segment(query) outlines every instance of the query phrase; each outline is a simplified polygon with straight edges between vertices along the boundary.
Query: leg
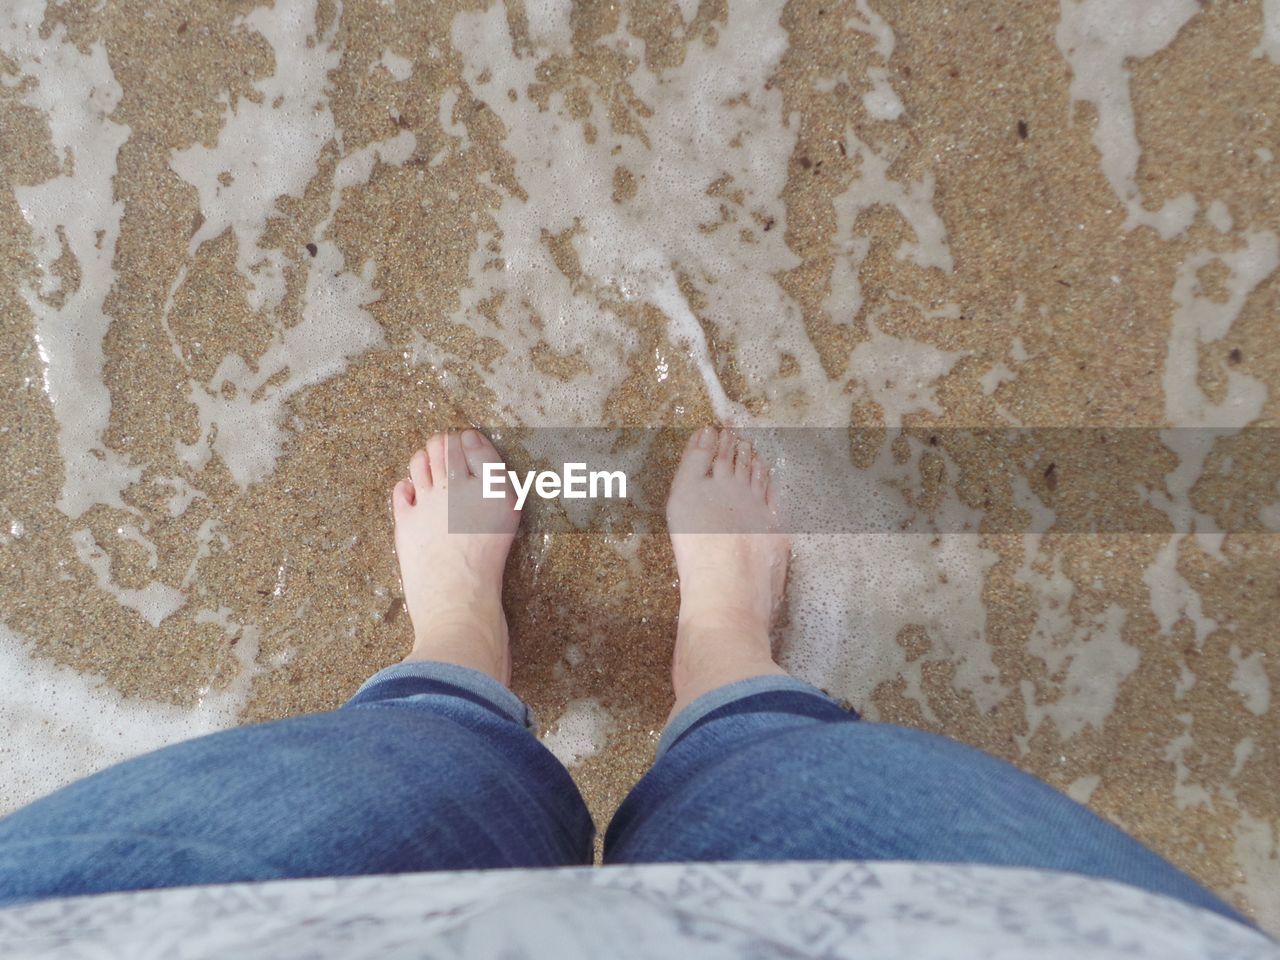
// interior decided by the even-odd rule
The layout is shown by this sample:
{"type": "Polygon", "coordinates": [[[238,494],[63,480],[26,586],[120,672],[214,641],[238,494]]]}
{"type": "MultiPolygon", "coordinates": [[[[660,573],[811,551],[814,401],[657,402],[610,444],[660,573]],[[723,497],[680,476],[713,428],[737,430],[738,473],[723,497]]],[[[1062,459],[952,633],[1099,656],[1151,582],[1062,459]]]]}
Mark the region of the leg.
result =
{"type": "Polygon", "coordinates": [[[378,673],[341,710],[226,731],[139,757],[77,782],[0,820],[0,903],[92,892],[289,877],[590,862],[593,826],[568,773],[527,729],[525,708],[505,686],[510,663],[500,599],[502,571],[518,518],[509,502],[479,499],[478,465],[497,452],[476,433],[464,447],[457,436],[437,436],[411,462],[412,481],[398,484],[393,495],[397,548],[416,640],[407,662],[378,673]],[[449,534],[446,492],[450,488],[468,528],[490,532],[449,534]]]}
{"type": "Polygon", "coordinates": [[[110,891],[281,878],[591,862],[592,829],[587,811],[567,772],[523,724],[523,707],[512,694],[481,673],[445,664],[409,663],[382,670],[341,710],[229,730],[176,745],[121,763],[43,798],[0,821],[0,903],[110,891]]]}
{"type": "MultiPolygon", "coordinates": [[[[767,657],[771,610],[761,596],[776,604],[782,591],[775,535],[747,533],[700,539],[678,531],[692,528],[684,518],[671,534],[681,579],[681,621],[673,674],[678,710],[665,731],[656,763],[621,806],[605,836],[605,862],[729,860],[911,860],[980,863],[1062,870],[1111,879],[1175,897],[1241,921],[1242,916],[1132,838],[1042,782],[989,755],[946,738],[890,725],[862,723],[815,688],[789,677],[767,657]],[[721,656],[736,641],[733,629],[708,632],[702,626],[716,617],[737,630],[737,655],[721,656]],[[758,541],[733,548],[733,539],[758,541]]],[[[673,485],[668,514],[733,505],[733,517],[714,518],[702,528],[751,529],[750,503],[756,503],[758,527],[773,512],[768,489],[748,500],[740,472],[703,468],[707,448],[694,439],[673,485]]],[[[721,435],[714,449],[715,461],[734,455],[721,435]]]]}
{"type": "Polygon", "coordinates": [[[739,682],[707,694],[675,719],[664,738],[659,759],[624,802],[609,827],[605,841],[605,862],[748,860],[905,860],[976,863],[1066,871],[1118,881],[1176,898],[1247,924],[1247,919],[1133,838],[1041,781],[988,754],[943,737],[892,725],[862,722],[815,689],[790,678],[767,678],[739,682]]]}

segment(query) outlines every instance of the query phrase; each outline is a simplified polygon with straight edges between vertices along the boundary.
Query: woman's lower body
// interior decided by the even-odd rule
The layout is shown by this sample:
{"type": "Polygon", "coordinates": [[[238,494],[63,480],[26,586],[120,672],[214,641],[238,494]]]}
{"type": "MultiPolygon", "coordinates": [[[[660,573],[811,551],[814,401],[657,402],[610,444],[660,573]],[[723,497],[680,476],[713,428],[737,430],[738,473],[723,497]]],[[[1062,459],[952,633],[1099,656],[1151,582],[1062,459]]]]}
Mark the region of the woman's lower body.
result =
{"type": "MultiPolygon", "coordinates": [[[[392,494],[396,545],[415,642],[407,661],[379,672],[340,710],[220,732],[127,761],[66,787],[0,820],[0,903],[120,890],[298,877],[590,863],[594,826],[570,775],[530,732],[526,708],[506,686],[512,664],[501,598],[503,568],[520,519],[512,498],[492,500],[481,493],[483,466],[502,458],[477,431],[431,437],[392,494]]],[[[671,674],[675,704],[653,767],[622,804],[604,838],[605,863],[707,860],[924,860],[1056,869],[1125,882],[1242,920],[1236,912],[1136,841],[1040,781],[988,755],[945,738],[893,726],[862,722],[814,688],[788,676],[773,660],[769,629],[783,592],[790,545],[777,520],[777,490],[760,455],[728,432],[708,428],[692,436],[675,475],[667,511],[682,598],[671,674]]]]}
{"type": "MultiPolygon", "coordinates": [[[[495,679],[448,663],[398,664],[378,673],[340,710],[229,730],[172,746],[109,768],[0,819],[0,903],[132,889],[300,877],[590,863],[593,851],[593,822],[568,772],[531,733],[524,705],[495,679]]],[[[1140,843],[1044,783],[985,753],[936,735],[860,720],[814,688],[790,677],[768,676],[735,682],[700,696],[669,723],[654,766],[625,800],[605,834],[605,863],[706,860],[914,860],[1024,866],[1067,871],[1124,882],[1246,922],[1238,913],[1140,843]]]]}

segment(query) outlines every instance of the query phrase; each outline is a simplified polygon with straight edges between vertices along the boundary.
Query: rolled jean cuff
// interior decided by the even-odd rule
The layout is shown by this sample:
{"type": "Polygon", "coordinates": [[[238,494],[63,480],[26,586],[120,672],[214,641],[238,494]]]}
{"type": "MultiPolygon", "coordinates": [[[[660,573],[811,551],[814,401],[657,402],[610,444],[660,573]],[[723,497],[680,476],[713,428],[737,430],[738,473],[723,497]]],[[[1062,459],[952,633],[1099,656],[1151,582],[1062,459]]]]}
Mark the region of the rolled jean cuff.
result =
{"type": "Polygon", "coordinates": [[[789,692],[808,694],[839,708],[839,703],[817,688],[792,676],[766,675],[737,681],[712,690],[700,696],[686,707],[667,724],[660,738],[656,753],[655,760],[662,757],[676,742],[711,713],[734,701],[765,693],[789,692]]]}
{"type": "Polygon", "coordinates": [[[492,677],[480,671],[448,663],[433,661],[414,661],[391,665],[379,671],[363,683],[346,705],[405,698],[421,695],[440,695],[453,696],[479,705],[527,729],[535,729],[532,711],[510,690],[492,677]]]}

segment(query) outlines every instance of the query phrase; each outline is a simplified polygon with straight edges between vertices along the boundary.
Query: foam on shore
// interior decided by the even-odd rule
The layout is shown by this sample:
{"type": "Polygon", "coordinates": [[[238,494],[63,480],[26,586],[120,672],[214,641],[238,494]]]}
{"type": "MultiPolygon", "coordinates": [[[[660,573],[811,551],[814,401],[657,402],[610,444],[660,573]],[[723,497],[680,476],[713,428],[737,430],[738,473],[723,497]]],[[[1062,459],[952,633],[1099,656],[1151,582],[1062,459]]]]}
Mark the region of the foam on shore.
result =
{"type": "Polygon", "coordinates": [[[1075,100],[1091,102],[1098,114],[1093,139],[1101,155],[1102,170],[1111,187],[1128,212],[1126,227],[1149,226],[1166,240],[1186,230],[1196,214],[1196,200],[1189,192],[1167,201],[1157,212],[1146,209],[1136,180],[1141,150],[1137,137],[1130,94],[1128,60],[1152,56],[1170,44],[1185,24],[1200,11],[1196,0],[1131,0],[1120,6],[1108,0],[1061,0],[1061,17],[1054,39],[1072,71],[1070,93],[1075,100]]]}
{"type": "MultiPolygon", "coordinates": [[[[91,594],[169,632],[215,623],[236,646],[242,669],[232,686],[189,709],[119,697],[103,679],[56,666],[11,632],[0,630],[0,717],[6,724],[4,808],[122,757],[235,723],[256,670],[257,627],[235,622],[216,589],[248,619],[278,615],[267,562],[265,583],[204,582],[201,560],[282,528],[265,522],[251,534],[231,504],[202,502],[203,523],[163,525],[221,486],[209,466],[219,461],[242,491],[271,479],[288,441],[287,405],[376,349],[391,348],[447,380],[463,370],[492,390],[498,418],[514,424],[599,426],[623,383],[640,372],[660,396],[674,368],[694,370],[716,416],[739,427],[848,426],[854,409],[893,427],[1028,394],[1058,347],[974,332],[971,303],[1001,313],[974,291],[972,223],[944,222],[964,209],[965,177],[932,150],[986,151],[962,129],[924,129],[905,109],[932,116],[928,79],[900,89],[927,30],[902,45],[872,0],[854,0],[843,28],[866,36],[799,88],[833,94],[802,121],[771,78],[788,62],[783,0],[730,0],[723,21],[695,0],[679,0],[681,58],[651,57],[624,14],[598,51],[585,51],[568,3],[535,2],[460,12],[445,35],[421,52],[383,37],[363,50],[338,4],[262,4],[234,22],[270,47],[275,65],[246,98],[224,94],[217,136],[164,154],[200,214],[160,313],[175,358],[186,365],[172,312],[186,282],[219,239],[235,257],[223,281],[242,285],[263,342],[233,348],[213,371],[163,385],[199,430],[165,438],[179,458],[164,469],[105,447],[112,412],[103,352],[122,216],[116,157],[132,131],[112,119],[122,96],[102,42],[74,45],[60,24],[41,35],[44,2],[21,0],[0,15],[0,48],[19,73],[0,80],[47,119],[58,175],[16,190],[38,279],[23,282],[66,473],[58,506],[73,519],[58,541],[91,594]],[[398,261],[357,260],[330,235],[347,195],[412,158],[420,181],[461,174],[482,195],[466,284],[443,283],[426,304],[468,330],[422,323],[407,342],[391,342],[368,308],[386,287],[405,292],[398,261]],[[384,138],[358,148],[334,118],[346,108],[331,81],[354,50],[358,89],[431,89],[422,110],[356,113],[384,138]],[[823,133],[848,152],[818,210],[793,202],[799,138],[830,104],[845,112],[823,133]],[[312,253],[272,245],[273,222],[306,196],[312,253]],[[155,517],[125,505],[141,480],[168,488],[155,517]],[[626,58],[625,82],[601,82],[587,63],[604,54],[626,58]],[[960,320],[963,295],[965,347],[928,336],[960,320]],[[501,131],[492,169],[470,171],[496,131],[501,131]],[[667,335],[643,346],[638,307],[667,335]],[[475,356],[473,331],[502,354],[489,363],[475,356]],[[816,236],[825,216],[821,244],[789,248],[786,234],[816,236]],[[78,263],[78,288],[54,266],[64,256],[78,263]],[[872,252],[885,223],[897,248],[872,252]],[[893,288],[902,277],[925,304],[893,288]],[[569,374],[547,375],[548,357],[569,374]]],[[[957,493],[958,466],[944,451],[903,436],[854,463],[847,436],[815,431],[810,448],[776,452],[788,504],[851,503],[879,534],[797,536],[782,657],[787,667],[877,717],[877,692],[937,723],[952,709],[929,688],[943,672],[957,701],[1014,728],[1009,748],[1040,760],[1046,738],[1084,749],[1111,719],[1122,690],[1153,688],[1143,592],[1090,590],[1051,537],[1028,536],[1004,561],[979,532],[987,515],[957,493]],[[993,650],[984,593],[1008,583],[1030,616],[1012,628],[1023,648],[993,650]],[[922,507],[925,466],[941,477],[938,496],[922,507]]],[[[1162,246],[1172,284],[1169,314],[1151,313],[1168,426],[1241,430],[1265,409],[1266,387],[1244,364],[1212,369],[1246,304],[1280,268],[1280,243],[1236,197],[1178,195],[1156,210],[1147,208],[1130,86],[1132,63],[1170,48],[1200,9],[1193,0],[1138,0],[1121,12],[1108,0],[1063,0],[1045,87],[1062,104],[1062,66],[1071,67],[1070,101],[1096,108],[1092,153],[1075,164],[1124,207],[1129,243],[1162,246]],[[1204,271],[1227,276],[1212,294],[1200,284],[1204,271]]],[[[1191,500],[1217,439],[1204,431],[1168,431],[1165,441],[1179,462],[1147,500],[1184,530],[1157,547],[1143,578],[1157,629],[1170,639],[1176,735],[1164,746],[1178,806],[1237,805],[1233,783],[1247,762],[1253,775],[1264,738],[1240,738],[1227,783],[1196,776],[1209,745],[1184,635],[1220,651],[1224,696],[1249,723],[1275,709],[1262,651],[1223,633],[1234,625],[1179,568],[1188,545],[1222,558],[1222,536],[1191,500]]],[[[594,697],[571,700],[543,742],[568,764],[614,748],[610,712],[594,697]]],[[[1275,830],[1241,810],[1236,853],[1254,903],[1275,879],[1275,830]]],[[[552,697],[587,681],[572,671],[613,639],[595,624],[591,641],[567,641],[552,697]]],[[[1280,62],[1280,0],[1263,0],[1257,56],[1280,62]]],[[[636,534],[606,541],[636,578],[654,569],[636,534]]],[[[28,549],[43,520],[11,513],[0,546],[28,549]]],[[[1073,796],[1115,796],[1102,768],[1071,771],[1073,796]]],[[[1011,325],[1038,336],[1021,288],[1004,291],[1011,325]]],[[[1014,497],[1045,531],[1055,513],[1021,480],[1014,497]]],[[[1055,408],[1038,402],[993,410],[1011,424],[1055,408]]],[[[1027,284],[1046,329],[1054,303],[1027,284]]],[[[1280,530],[1280,487],[1262,518],[1280,530]]],[[[386,623],[387,594],[360,622],[386,623]]],[[[1272,164],[1272,149],[1252,143],[1250,159],[1272,164]]],[[[301,671],[310,699],[325,680],[301,671]]]]}
{"type": "Polygon", "coordinates": [[[552,725],[550,731],[540,740],[564,765],[569,766],[596,755],[603,748],[614,725],[609,714],[596,698],[583,698],[569,703],[564,712],[552,725]]]}
{"type": "Polygon", "coordinates": [[[417,143],[413,133],[405,131],[352,152],[338,162],[333,177],[328,214],[315,229],[312,244],[316,252],[307,258],[306,286],[300,321],[291,325],[277,324],[273,340],[264,353],[250,362],[236,353],[225,356],[209,384],[191,382],[188,396],[199,412],[200,438],[194,445],[180,447],[180,456],[193,467],[201,468],[216,453],[242,488],[271,475],[287,437],[283,423],[285,403],[300,391],[342,373],[354,359],[384,344],[383,330],[365,308],[381,295],[374,285],[376,266],[368,260],[357,271],[349,268],[339,247],[326,235],[346,189],[368,183],[377,163],[401,165],[412,155],[417,143]]]}
{"type": "Polygon", "coordinates": [[[193,709],[122,696],[102,678],[58,664],[35,654],[30,643],[0,623],[0,724],[7,733],[0,745],[0,816],[66,784],[115,763],[161,747],[235,725],[249,692],[258,646],[257,629],[224,622],[224,628],[239,638],[234,649],[243,669],[238,679],[220,691],[209,691],[193,709]]]}
{"type": "Polygon", "coordinates": [[[15,186],[15,196],[32,236],[32,250],[41,273],[37,285],[22,285],[19,291],[35,322],[33,333],[43,368],[43,386],[58,424],[58,446],[65,472],[58,507],[74,519],[97,503],[125,509],[121,491],[140,477],[142,469],[104,443],[112,402],[103,378],[103,341],[111,322],[103,307],[117,276],[113,265],[125,205],[115,191],[118,152],[130,135],[130,128],[111,119],[122,96],[101,41],[90,45],[87,54],[66,38],[66,28],[60,23],[42,36],[45,0],[23,0],[6,5],[8,14],[0,14],[0,52],[13,61],[24,80],[22,101],[45,114],[54,152],[64,168],[60,174],[37,184],[15,186]],[[79,284],[71,289],[53,270],[54,263],[67,253],[80,265],[79,284]]]}
{"type": "MultiPolygon", "coordinates": [[[[635,337],[609,306],[610,301],[650,303],[667,317],[671,339],[684,348],[703,380],[718,415],[740,423],[751,418],[727,396],[703,333],[681,286],[687,283],[705,300],[704,313],[723,334],[752,393],[774,401],[772,417],[788,421],[845,416],[829,402],[836,397],[803,330],[798,307],[780,288],[773,276],[799,262],[784,243],[785,208],[780,199],[797,131],[783,112],[781,91],[760,88],[759,77],[771,75],[788,43],[778,22],[781,2],[734,5],[715,45],[693,41],[681,66],[654,73],[643,61],[643,44],[620,27],[608,42],[638,61],[629,83],[646,114],[632,118],[642,132],[614,131],[601,95],[591,96],[591,112],[580,121],[570,117],[562,94],[552,94],[548,111],[533,109],[526,99],[541,58],[514,50],[502,4],[455,18],[454,45],[464,58],[468,93],[488,106],[508,131],[502,147],[513,157],[521,192],[504,195],[495,215],[496,228],[478,243],[471,266],[472,283],[455,318],[488,336],[501,336],[510,352],[485,375],[505,415],[536,426],[602,423],[603,400],[622,381],[635,337]],[[531,356],[539,346],[565,357],[591,357],[590,369],[564,383],[540,375],[531,356]],[[577,283],[558,270],[545,237],[570,235],[583,275],[577,283]],[[790,352],[801,366],[802,399],[777,384],[779,352],[790,352]],[[632,195],[614,202],[615,176],[634,185],[632,195]],[[494,320],[483,315],[479,306],[501,296],[494,320]]],[[[544,45],[564,48],[569,38],[543,25],[536,37],[544,45]]]]}

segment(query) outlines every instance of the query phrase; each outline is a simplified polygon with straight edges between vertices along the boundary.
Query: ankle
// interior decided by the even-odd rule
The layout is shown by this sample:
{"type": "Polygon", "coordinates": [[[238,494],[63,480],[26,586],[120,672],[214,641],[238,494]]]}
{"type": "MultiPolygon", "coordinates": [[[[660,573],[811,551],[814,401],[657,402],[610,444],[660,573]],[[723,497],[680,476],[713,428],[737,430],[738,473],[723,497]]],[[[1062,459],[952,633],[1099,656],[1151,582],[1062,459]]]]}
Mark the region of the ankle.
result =
{"type": "Polygon", "coordinates": [[[510,667],[507,626],[500,605],[490,612],[472,608],[465,614],[460,613],[439,615],[421,629],[416,629],[412,648],[405,661],[429,661],[444,662],[479,670],[505,684],[509,682],[510,667]]]}
{"type": "Polygon", "coordinates": [[[754,651],[771,652],[770,615],[753,604],[734,603],[711,594],[709,599],[698,601],[682,598],[677,629],[677,648],[732,649],[748,649],[754,651]]]}
{"type": "Polygon", "coordinates": [[[771,659],[761,657],[736,659],[731,661],[684,663],[678,660],[673,663],[672,674],[673,689],[675,701],[670,716],[674,717],[700,697],[712,691],[743,680],[769,676],[788,676],[788,672],[771,659]]]}
{"type": "Polygon", "coordinates": [[[773,659],[770,637],[766,626],[754,617],[720,618],[707,622],[698,617],[687,617],[682,609],[672,667],[672,682],[677,704],[690,701],[711,690],[749,677],[787,674],[773,659]]]}
{"type": "Polygon", "coordinates": [[[471,644],[464,642],[443,642],[424,647],[416,645],[401,662],[406,663],[419,662],[444,663],[475,670],[493,678],[506,687],[510,684],[510,665],[502,656],[481,650],[471,644]]]}

